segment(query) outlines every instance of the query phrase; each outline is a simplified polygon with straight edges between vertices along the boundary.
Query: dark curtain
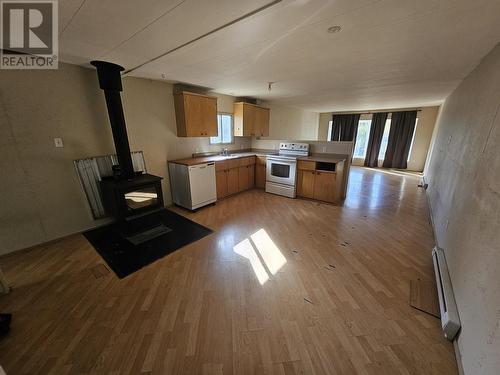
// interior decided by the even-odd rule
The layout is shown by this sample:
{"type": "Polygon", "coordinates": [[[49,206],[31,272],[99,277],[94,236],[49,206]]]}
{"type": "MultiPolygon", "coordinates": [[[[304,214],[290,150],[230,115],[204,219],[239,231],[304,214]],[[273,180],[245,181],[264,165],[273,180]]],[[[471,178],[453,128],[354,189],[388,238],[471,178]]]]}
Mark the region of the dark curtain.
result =
{"type": "Polygon", "coordinates": [[[355,141],[357,132],[360,115],[358,114],[343,114],[339,115],[333,115],[332,120],[332,130],[331,137],[330,141],[355,141]]]}
{"type": "Polygon", "coordinates": [[[382,140],[386,121],[389,113],[375,113],[372,117],[370,132],[369,137],[364,166],[369,167],[378,167],[378,157],[380,150],[382,140]]]}
{"type": "Polygon", "coordinates": [[[406,111],[404,112],[393,112],[392,114],[391,125],[385,157],[383,164],[383,167],[390,168],[407,169],[407,160],[416,123],[417,111],[406,111]]]}

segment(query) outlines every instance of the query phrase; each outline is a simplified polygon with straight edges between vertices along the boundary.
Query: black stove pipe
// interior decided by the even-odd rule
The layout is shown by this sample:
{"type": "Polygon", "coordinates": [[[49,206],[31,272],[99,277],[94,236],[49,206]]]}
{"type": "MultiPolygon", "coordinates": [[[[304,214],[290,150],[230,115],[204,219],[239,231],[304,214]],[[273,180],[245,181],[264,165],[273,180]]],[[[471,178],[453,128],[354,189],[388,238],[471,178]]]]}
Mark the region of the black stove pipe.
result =
{"type": "Polygon", "coordinates": [[[125,69],[122,66],[108,62],[95,60],[90,62],[97,70],[99,84],[100,88],[104,91],[115,147],[120,170],[120,178],[126,179],[134,177],[134,172],[128,139],[120,92],[122,91],[121,74],[119,73],[125,69]]]}

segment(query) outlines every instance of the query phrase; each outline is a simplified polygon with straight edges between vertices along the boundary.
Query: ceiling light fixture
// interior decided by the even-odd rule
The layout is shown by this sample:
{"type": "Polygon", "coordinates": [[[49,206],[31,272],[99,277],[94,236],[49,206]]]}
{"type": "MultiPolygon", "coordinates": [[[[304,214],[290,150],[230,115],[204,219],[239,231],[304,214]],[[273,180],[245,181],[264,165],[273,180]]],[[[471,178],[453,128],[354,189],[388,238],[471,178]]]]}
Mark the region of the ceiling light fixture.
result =
{"type": "Polygon", "coordinates": [[[340,27],[342,26],[336,25],[334,26],[332,26],[327,29],[327,32],[330,33],[336,33],[340,32],[342,28],[340,27]]]}

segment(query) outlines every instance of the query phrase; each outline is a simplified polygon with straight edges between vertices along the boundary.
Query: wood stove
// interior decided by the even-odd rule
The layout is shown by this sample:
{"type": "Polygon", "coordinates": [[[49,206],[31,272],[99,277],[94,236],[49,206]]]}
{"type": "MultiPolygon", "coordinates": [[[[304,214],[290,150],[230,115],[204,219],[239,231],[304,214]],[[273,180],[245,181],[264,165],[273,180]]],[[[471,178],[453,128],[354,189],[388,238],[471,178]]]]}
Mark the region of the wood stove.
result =
{"type": "Polygon", "coordinates": [[[161,177],[148,174],[143,174],[127,180],[120,179],[116,179],[112,177],[103,179],[100,184],[103,201],[106,212],[119,220],[129,220],[141,217],[151,212],[163,208],[163,201],[161,185],[161,177]]]}
{"type": "Polygon", "coordinates": [[[121,98],[122,85],[120,72],[125,69],[119,65],[102,61],[91,61],[91,64],[97,68],[98,79],[100,88],[104,90],[108,113],[111,125],[117,157],[119,165],[113,166],[113,176],[102,180],[100,184],[102,198],[105,211],[117,221],[117,227],[123,236],[127,238],[134,238],[137,234],[142,238],[148,238],[140,233],[146,231],[156,234],[162,234],[161,224],[157,219],[156,213],[164,209],[164,205],[161,184],[162,177],[146,174],[139,172],[134,172],[132,162],[121,98]]]}

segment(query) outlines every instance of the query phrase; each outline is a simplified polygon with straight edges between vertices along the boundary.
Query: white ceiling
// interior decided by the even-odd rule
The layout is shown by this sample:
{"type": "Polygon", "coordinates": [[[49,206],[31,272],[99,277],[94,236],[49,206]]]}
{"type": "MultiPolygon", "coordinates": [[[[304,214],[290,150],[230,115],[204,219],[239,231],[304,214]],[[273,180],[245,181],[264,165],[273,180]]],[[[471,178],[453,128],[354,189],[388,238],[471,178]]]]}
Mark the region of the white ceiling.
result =
{"type": "Polygon", "coordinates": [[[500,40],[500,0],[284,0],[163,56],[167,52],[269,4],[272,0],[117,0],[60,0],[59,4],[60,24],[60,57],[62,61],[85,65],[92,59],[102,59],[123,65],[133,76],[167,80],[209,87],[218,92],[239,96],[250,96],[319,112],[426,106],[439,104],[500,40]],[[343,29],[338,33],[332,34],[325,32],[331,25],[340,25],[343,29]],[[270,93],[267,88],[269,80],[275,82],[270,93]]]}

